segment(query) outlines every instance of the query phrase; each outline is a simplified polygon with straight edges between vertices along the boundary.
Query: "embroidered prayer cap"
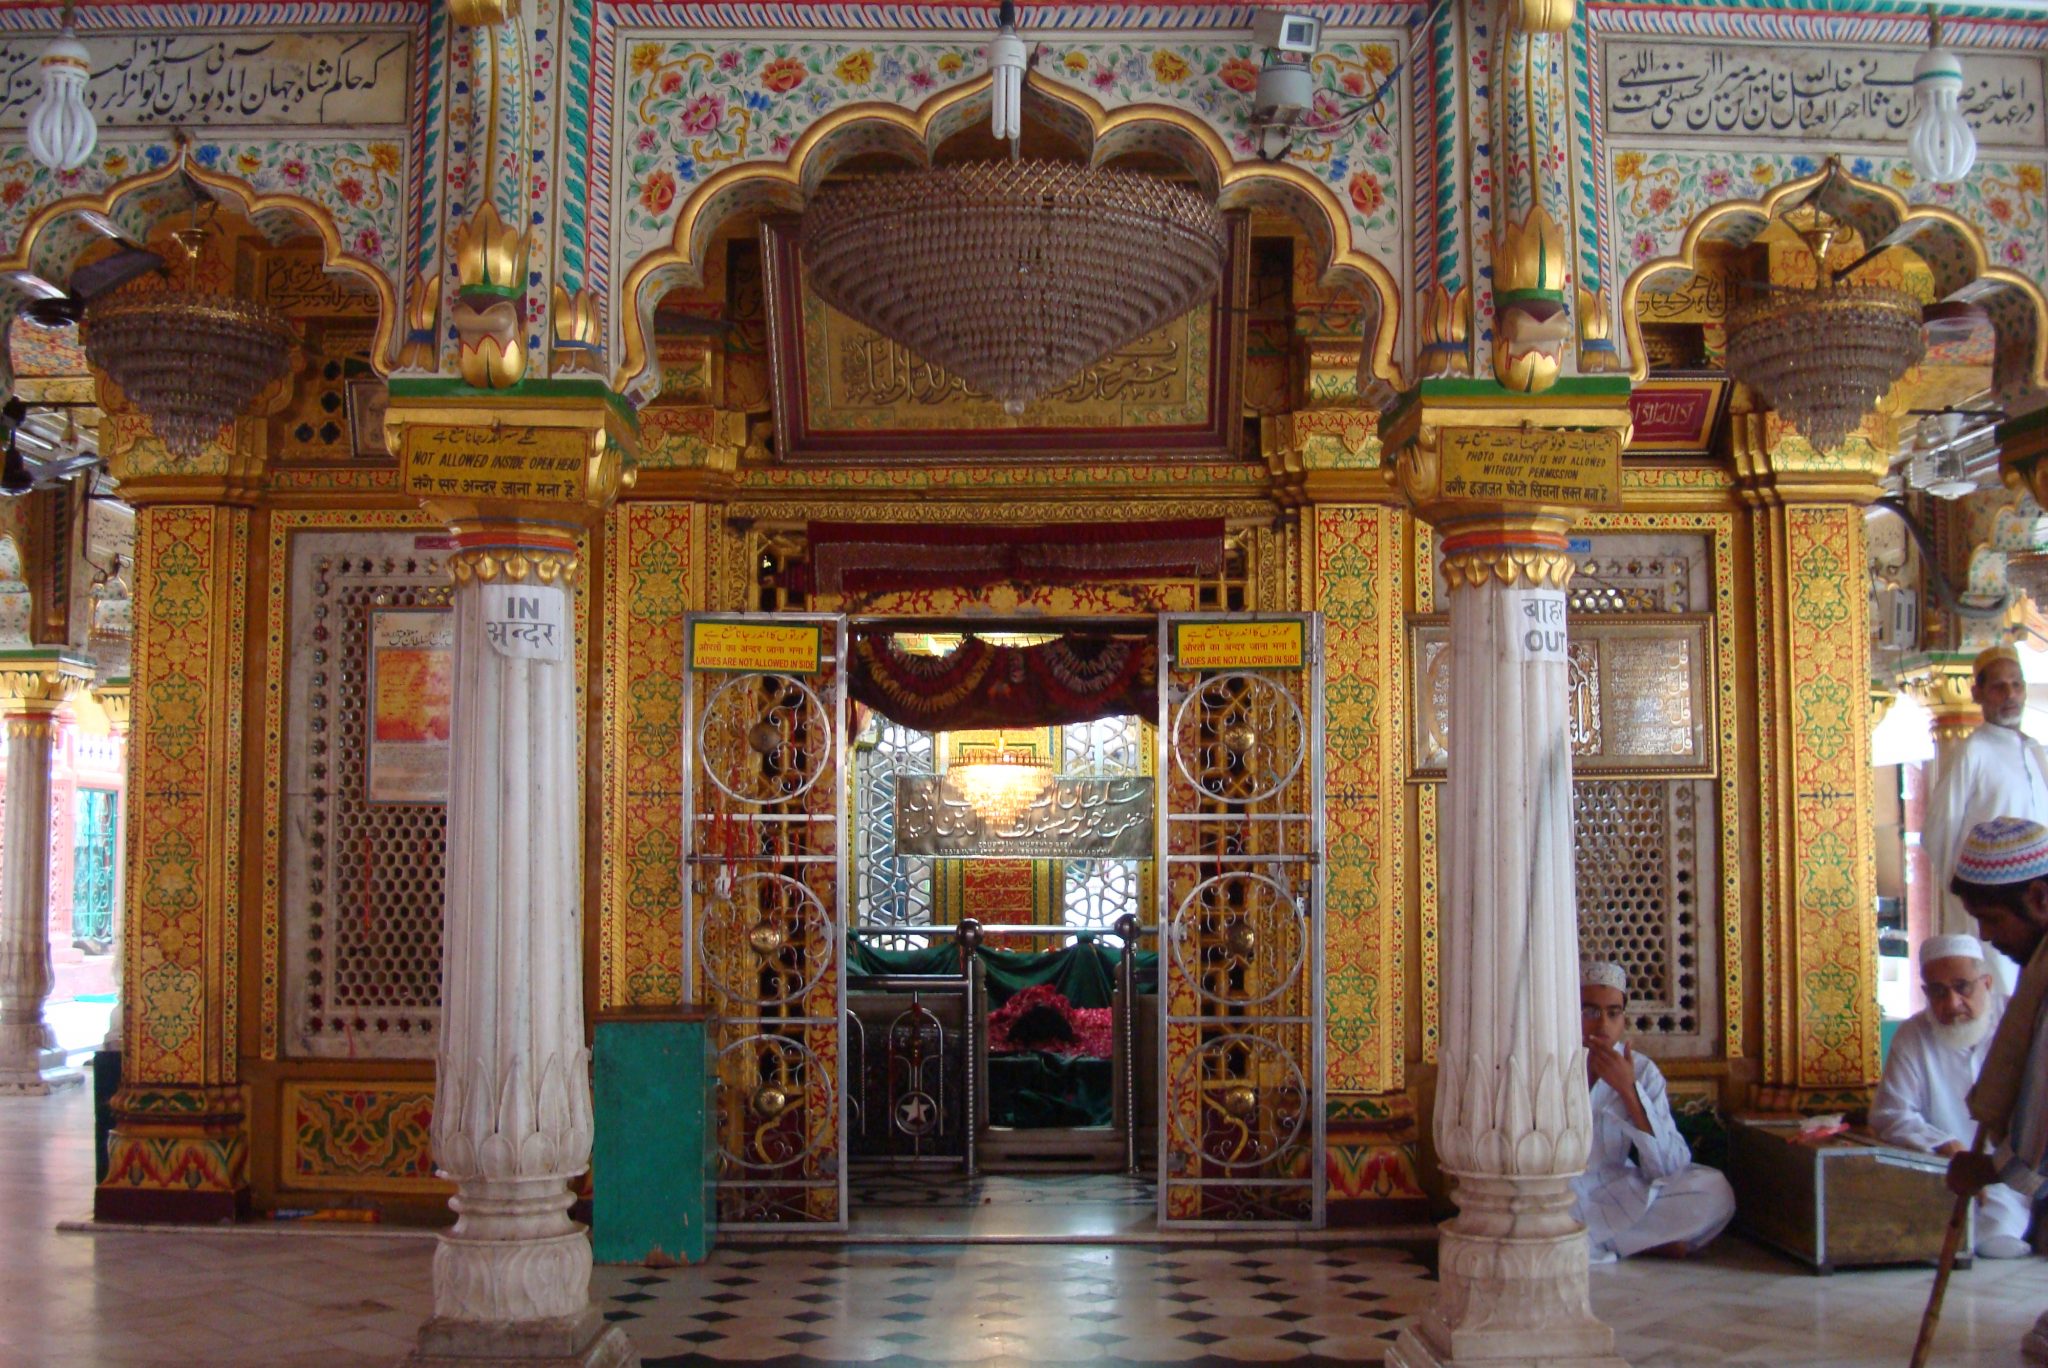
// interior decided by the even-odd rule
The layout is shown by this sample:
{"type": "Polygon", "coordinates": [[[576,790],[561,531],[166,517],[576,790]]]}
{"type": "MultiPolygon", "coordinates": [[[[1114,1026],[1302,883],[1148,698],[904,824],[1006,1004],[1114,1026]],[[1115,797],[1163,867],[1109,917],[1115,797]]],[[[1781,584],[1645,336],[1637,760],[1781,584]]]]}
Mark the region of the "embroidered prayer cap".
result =
{"type": "Polygon", "coordinates": [[[1923,967],[1938,960],[1949,958],[1969,958],[1981,961],[1985,958],[1983,946],[1976,936],[1964,933],[1930,936],[1921,943],[1918,954],[1919,962],[1923,967]]]}
{"type": "Polygon", "coordinates": [[[1581,964],[1581,987],[1601,987],[1608,988],[1627,994],[1627,974],[1622,966],[1609,960],[1581,964]]]}
{"type": "Polygon", "coordinates": [[[2017,817],[2001,817],[1973,826],[1960,847],[1952,873],[1957,882],[1988,886],[2019,884],[2048,877],[2048,828],[2017,817]]]}
{"type": "Polygon", "coordinates": [[[2001,643],[1986,648],[1978,653],[1973,662],[1973,676],[1981,676],[1989,666],[2001,660],[2009,661],[2018,666],[2021,662],[2016,648],[2008,643],[2001,643]]]}

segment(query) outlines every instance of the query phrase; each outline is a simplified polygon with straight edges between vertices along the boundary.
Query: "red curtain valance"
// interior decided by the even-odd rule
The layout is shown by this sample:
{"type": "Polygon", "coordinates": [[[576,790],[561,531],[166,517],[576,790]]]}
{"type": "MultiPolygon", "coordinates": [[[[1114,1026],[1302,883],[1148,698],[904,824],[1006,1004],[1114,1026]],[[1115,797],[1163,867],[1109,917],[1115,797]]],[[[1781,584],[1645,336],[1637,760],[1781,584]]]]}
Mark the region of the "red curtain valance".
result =
{"type": "Polygon", "coordinates": [[[808,526],[808,560],[812,590],[830,595],[987,586],[1011,582],[1042,584],[1098,583],[1106,580],[1207,578],[1220,575],[1224,564],[1224,524],[1222,518],[1042,525],[812,522],[808,526]]]}
{"type": "Polygon", "coordinates": [[[1110,716],[1151,714],[1157,706],[1157,645],[1152,638],[1076,633],[1036,646],[1006,648],[971,637],[945,656],[912,655],[899,650],[888,632],[861,632],[852,638],[847,685],[851,698],[902,725],[925,732],[1076,724],[1110,716]]]}

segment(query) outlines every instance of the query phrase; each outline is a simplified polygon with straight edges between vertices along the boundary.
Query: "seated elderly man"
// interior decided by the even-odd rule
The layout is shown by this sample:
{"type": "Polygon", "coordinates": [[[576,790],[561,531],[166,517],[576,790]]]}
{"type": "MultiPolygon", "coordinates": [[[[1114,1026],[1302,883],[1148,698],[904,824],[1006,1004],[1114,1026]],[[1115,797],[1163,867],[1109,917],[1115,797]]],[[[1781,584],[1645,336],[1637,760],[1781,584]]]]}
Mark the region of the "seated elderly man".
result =
{"type": "MultiPolygon", "coordinates": [[[[1922,943],[1919,958],[1928,1007],[1901,1025],[1891,1044],[1879,1089],[1870,1111],[1870,1128],[1885,1143],[1949,1157],[1967,1150],[1973,1127],[1964,1101],[1984,1061],[2002,1009],[1980,941],[1970,934],[1932,936],[1922,943]]],[[[2032,1212],[2029,1201],[2004,1184],[1993,1184],[1977,1197],[1976,1254],[1992,1259],[2019,1258],[2032,1252],[2025,1240],[2032,1212]]]]}
{"type": "Polygon", "coordinates": [[[1576,1215],[1587,1227],[1591,1261],[1601,1264],[1638,1254],[1683,1257],[1699,1251],[1726,1227],[1736,1210],[1732,1189],[1720,1172],[1692,1163],[1689,1146],[1676,1128],[1664,1080],[1656,1065],[1626,1045],[1626,975],[1616,963],[1597,963],[1583,967],[1581,993],[1583,1038],[1586,1049],[1593,1131],[1587,1170],[1573,1182],[1576,1215]]]}

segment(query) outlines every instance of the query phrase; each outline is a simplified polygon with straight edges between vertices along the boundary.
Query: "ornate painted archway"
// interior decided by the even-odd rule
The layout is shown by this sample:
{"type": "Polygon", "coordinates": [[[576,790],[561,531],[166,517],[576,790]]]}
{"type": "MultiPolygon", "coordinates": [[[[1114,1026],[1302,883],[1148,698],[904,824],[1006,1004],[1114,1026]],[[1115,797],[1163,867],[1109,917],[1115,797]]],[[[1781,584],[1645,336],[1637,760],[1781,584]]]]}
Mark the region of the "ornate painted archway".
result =
{"type": "MultiPolygon", "coordinates": [[[[618,392],[644,398],[658,382],[650,344],[653,310],[668,288],[698,282],[712,236],[732,216],[758,209],[798,213],[830,172],[855,156],[884,152],[914,165],[929,165],[937,149],[954,134],[989,116],[991,79],[986,76],[935,96],[914,110],[871,101],[824,114],[793,144],[784,160],[733,166],[705,180],[680,209],[669,245],[639,259],[625,277],[613,338],[621,362],[612,380],[618,392]]],[[[1398,390],[1406,381],[1395,352],[1403,292],[1385,263],[1353,246],[1347,214],[1332,189],[1304,170],[1282,162],[1238,162],[1216,130],[1187,112],[1161,105],[1135,104],[1112,110],[1080,92],[1033,75],[1025,87],[1026,119],[1050,124],[1085,149],[1094,166],[1139,151],[1161,154],[1183,166],[1223,209],[1267,208],[1286,214],[1303,228],[1314,251],[1323,288],[1352,291],[1377,304],[1375,327],[1361,358],[1361,381],[1379,380],[1398,390]]]]}

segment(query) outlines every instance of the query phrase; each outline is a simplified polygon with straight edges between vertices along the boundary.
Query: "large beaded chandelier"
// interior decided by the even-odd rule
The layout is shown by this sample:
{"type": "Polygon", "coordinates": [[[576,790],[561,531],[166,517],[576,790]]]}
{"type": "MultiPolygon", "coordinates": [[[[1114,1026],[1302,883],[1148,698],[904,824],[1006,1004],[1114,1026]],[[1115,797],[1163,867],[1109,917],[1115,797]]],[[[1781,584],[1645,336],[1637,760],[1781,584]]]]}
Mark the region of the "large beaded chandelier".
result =
{"type": "Polygon", "coordinates": [[[125,288],[93,299],[85,309],[79,327],[88,362],[112,378],[129,400],[149,418],[154,431],[173,455],[193,459],[264,391],[294,368],[300,347],[297,335],[284,316],[262,303],[197,287],[196,264],[208,229],[196,223],[170,235],[187,257],[188,284],[158,288],[125,288]]]}
{"type": "Polygon", "coordinates": [[[997,400],[1014,415],[1120,347],[1180,316],[1217,288],[1226,244],[1223,223],[1215,208],[1192,190],[1155,176],[1068,163],[1014,160],[970,163],[852,179],[825,187],[803,214],[802,250],[807,282],[824,302],[997,400]]]}
{"type": "Polygon", "coordinates": [[[1799,207],[1812,212],[1794,227],[1815,260],[1816,282],[1812,287],[1767,288],[1731,307],[1727,321],[1726,367],[1731,377],[1751,388],[1820,451],[1835,447],[1857,428],[1888,390],[1926,354],[1921,303],[1908,293],[1885,286],[1841,283],[1828,263],[1828,254],[1845,225],[1809,199],[1799,207]]]}

